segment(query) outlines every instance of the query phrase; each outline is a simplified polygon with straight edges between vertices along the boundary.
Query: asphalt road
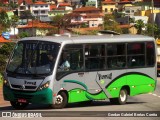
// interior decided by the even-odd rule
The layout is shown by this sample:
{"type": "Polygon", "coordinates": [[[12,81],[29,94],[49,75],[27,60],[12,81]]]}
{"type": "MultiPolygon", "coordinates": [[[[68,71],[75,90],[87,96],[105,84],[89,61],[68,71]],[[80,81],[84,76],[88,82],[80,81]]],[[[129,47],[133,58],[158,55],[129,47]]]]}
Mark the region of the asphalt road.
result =
{"type": "MultiPolygon", "coordinates": [[[[67,120],[74,119],[80,119],[80,120],[85,118],[85,120],[101,120],[115,119],[119,118],[118,119],[128,120],[128,118],[129,117],[109,117],[103,116],[105,113],[105,111],[107,115],[112,111],[120,111],[123,113],[128,112],[133,113],[137,111],[140,113],[144,111],[146,112],[151,111],[153,114],[155,110],[156,111],[160,111],[160,77],[159,79],[158,77],[156,90],[152,93],[135,96],[133,97],[129,97],[128,100],[127,104],[123,105],[111,105],[109,101],[108,100],[104,101],[94,101],[91,105],[87,105],[87,106],[76,103],[77,104],[69,104],[66,108],[62,109],[51,109],[47,107],[49,106],[37,104],[31,105],[28,106],[25,111],[30,112],[30,111],[35,112],[40,112],[45,113],[45,116],[47,116],[47,113],[49,117],[51,115],[56,116],[61,116],[57,118],[59,119],[63,119],[67,120]],[[92,115],[90,111],[104,111],[99,113],[93,112],[92,115]],[[70,111],[66,113],[65,114],[66,111],[70,111]],[[83,112],[78,112],[81,111],[83,112]],[[100,115],[103,114],[102,116],[100,115]],[[76,117],[73,116],[75,115],[76,117]],[[85,117],[88,116],[90,117],[85,117]],[[97,117],[96,115],[97,113],[97,117]],[[79,118],[78,116],[79,114],[79,118]]],[[[5,105],[0,107],[0,111],[9,111],[14,110],[9,104],[5,105]]],[[[150,120],[151,118],[151,117],[131,117],[129,119],[146,119],[150,120]]],[[[153,120],[159,120],[160,118],[158,117],[152,117],[153,120]]],[[[37,118],[41,120],[46,118],[37,118]]],[[[8,120],[8,118],[2,118],[5,120],[5,119],[8,120]]],[[[51,117],[50,117],[46,120],[51,119],[51,117]]]]}

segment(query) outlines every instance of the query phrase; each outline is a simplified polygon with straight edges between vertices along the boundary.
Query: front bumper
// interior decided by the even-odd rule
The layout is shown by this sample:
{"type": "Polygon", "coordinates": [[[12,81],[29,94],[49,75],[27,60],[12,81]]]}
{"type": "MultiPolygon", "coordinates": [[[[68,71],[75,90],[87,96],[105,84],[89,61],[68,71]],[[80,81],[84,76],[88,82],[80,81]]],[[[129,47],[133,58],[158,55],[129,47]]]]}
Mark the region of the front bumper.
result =
{"type": "Polygon", "coordinates": [[[52,90],[49,88],[47,88],[43,90],[32,92],[34,91],[22,91],[14,90],[8,87],[4,86],[3,87],[3,94],[4,100],[9,101],[18,101],[18,99],[24,99],[29,103],[37,103],[48,104],[52,104],[53,98],[52,94],[52,90]]]}

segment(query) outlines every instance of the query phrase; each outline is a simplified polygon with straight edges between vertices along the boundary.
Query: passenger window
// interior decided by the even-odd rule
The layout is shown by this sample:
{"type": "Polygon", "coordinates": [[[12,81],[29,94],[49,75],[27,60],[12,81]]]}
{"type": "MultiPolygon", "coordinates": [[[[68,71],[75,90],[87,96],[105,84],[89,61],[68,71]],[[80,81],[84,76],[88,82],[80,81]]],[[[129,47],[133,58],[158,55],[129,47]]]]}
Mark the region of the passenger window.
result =
{"type": "Polygon", "coordinates": [[[84,68],[83,65],[83,51],[82,47],[83,49],[82,45],[67,45],[63,51],[61,55],[61,58],[59,64],[59,69],[65,71],[73,71],[82,70],[84,68]],[[66,68],[63,68],[64,67],[66,68]]]}
{"type": "Polygon", "coordinates": [[[86,45],[85,48],[85,69],[88,70],[96,70],[105,69],[105,45],[97,44],[88,44],[90,45],[86,45]]]}
{"type": "Polygon", "coordinates": [[[115,69],[124,68],[126,65],[126,56],[125,52],[126,54],[126,49],[125,44],[107,44],[107,49],[106,47],[107,51],[107,67],[110,69],[115,69]]]}
{"type": "Polygon", "coordinates": [[[83,61],[83,46],[81,45],[66,45],[62,52],[61,57],[59,62],[58,71],[57,69],[56,79],[59,80],[64,76],[75,71],[83,71],[84,67],[82,66],[84,66],[83,61]]]}
{"type": "Polygon", "coordinates": [[[107,47],[107,55],[110,56],[121,55],[125,55],[125,44],[108,44],[107,47]]]}
{"type": "Polygon", "coordinates": [[[145,51],[144,47],[144,43],[128,43],[128,52],[127,50],[128,54],[128,55],[132,55],[135,54],[133,55],[138,54],[144,54],[144,49],[145,51]]]}
{"type": "Polygon", "coordinates": [[[146,58],[147,66],[153,66],[155,63],[155,50],[154,47],[155,49],[154,44],[153,42],[147,42],[146,45],[146,58]]]}
{"type": "Polygon", "coordinates": [[[128,43],[127,49],[128,49],[127,59],[128,67],[140,67],[145,66],[145,56],[144,52],[145,50],[144,43],[128,43]]]}

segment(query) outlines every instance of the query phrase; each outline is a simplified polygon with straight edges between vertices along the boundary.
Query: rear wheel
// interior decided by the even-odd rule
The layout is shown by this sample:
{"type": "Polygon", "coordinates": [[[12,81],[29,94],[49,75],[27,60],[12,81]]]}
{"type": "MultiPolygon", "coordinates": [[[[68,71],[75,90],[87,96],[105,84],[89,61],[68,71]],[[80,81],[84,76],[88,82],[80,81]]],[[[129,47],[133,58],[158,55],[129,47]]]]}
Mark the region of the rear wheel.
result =
{"type": "Polygon", "coordinates": [[[110,101],[112,104],[117,104],[121,105],[125,104],[128,98],[128,93],[126,89],[121,89],[119,95],[119,97],[117,98],[111,98],[110,101]]]}
{"type": "Polygon", "coordinates": [[[60,93],[56,96],[56,98],[55,103],[50,106],[55,109],[60,109],[64,108],[67,104],[68,100],[66,93],[62,92],[60,93]]]}
{"type": "Polygon", "coordinates": [[[10,101],[10,105],[11,104],[13,108],[18,109],[25,109],[28,105],[30,103],[23,103],[12,101],[10,101]]]}

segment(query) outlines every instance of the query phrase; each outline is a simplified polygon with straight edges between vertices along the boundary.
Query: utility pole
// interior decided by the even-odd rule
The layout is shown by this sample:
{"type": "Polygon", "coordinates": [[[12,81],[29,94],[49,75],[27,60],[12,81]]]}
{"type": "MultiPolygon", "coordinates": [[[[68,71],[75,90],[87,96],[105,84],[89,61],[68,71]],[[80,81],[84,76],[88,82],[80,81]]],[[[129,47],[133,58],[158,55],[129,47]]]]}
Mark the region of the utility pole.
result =
{"type": "Polygon", "coordinates": [[[153,10],[154,4],[153,0],[151,2],[152,9],[152,13],[151,11],[152,15],[152,35],[154,38],[154,14],[153,10]]]}

